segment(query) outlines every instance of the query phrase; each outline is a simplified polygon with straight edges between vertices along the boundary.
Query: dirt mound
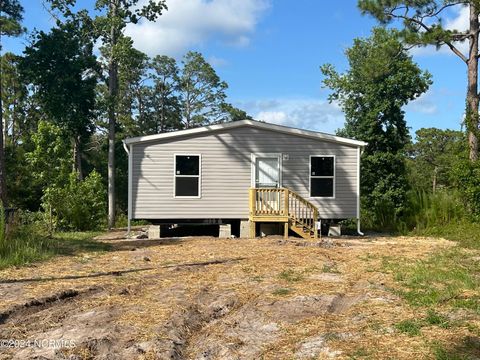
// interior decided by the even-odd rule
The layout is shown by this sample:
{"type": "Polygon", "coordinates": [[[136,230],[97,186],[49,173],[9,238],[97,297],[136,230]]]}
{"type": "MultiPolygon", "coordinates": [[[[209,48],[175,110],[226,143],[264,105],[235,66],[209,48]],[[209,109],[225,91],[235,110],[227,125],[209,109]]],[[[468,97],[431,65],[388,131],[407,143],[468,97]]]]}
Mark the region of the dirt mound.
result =
{"type": "Polygon", "coordinates": [[[15,318],[22,318],[47,309],[52,306],[57,305],[61,302],[65,302],[78,297],[91,295],[91,294],[100,292],[102,289],[98,287],[92,287],[81,291],[73,289],[64,290],[59,293],[45,297],[31,300],[23,305],[17,305],[1,313],[0,314],[0,324],[3,324],[10,320],[11,321],[15,318]]]}
{"type": "Polygon", "coordinates": [[[271,301],[264,300],[259,296],[251,301],[243,302],[232,293],[220,294],[204,289],[195,299],[191,299],[186,309],[175,314],[163,330],[167,334],[166,338],[158,343],[157,350],[161,359],[182,359],[187,358],[203,360],[212,359],[244,359],[260,357],[264,348],[278,338],[282,326],[325,314],[336,314],[344,312],[365,298],[361,296],[330,295],[316,296],[298,296],[290,299],[271,301]]]}
{"type": "Polygon", "coordinates": [[[82,300],[86,300],[90,297],[108,297],[114,294],[101,288],[93,287],[83,290],[76,290],[72,289],[40,299],[35,299],[23,305],[16,306],[3,314],[4,324],[10,325],[10,331],[6,330],[0,331],[0,338],[23,338],[20,330],[28,325],[30,332],[28,340],[36,343],[32,346],[11,350],[11,359],[134,359],[148,351],[154,351],[154,344],[139,344],[134,339],[135,332],[129,327],[117,324],[123,309],[119,306],[111,306],[95,308],[84,311],[77,307],[82,300]],[[67,345],[51,345],[55,343],[60,344],[65,339],[69,341],[67,345]]]}
{"type": "Polygon", "coordinates": [[[340,295],[301,296],[299,296],[286,300],[281,300],[271,303],[259,304],[258,308],[268,314],[273,318],[286,323],[294,323],[312,317],[330,313],[342,313],[352,306],[364,299],[364,296],[346,296],[342,294],[340,295]]]}
{"type": "Polygon", "coordinates": [[[158,330],[167,335],[156,343],[156,352],[160,359],[184,359],[186,350],[189,346],[190,339],[194,336],[194,334],[211,322],[228,314],[237,304],[237,300],[234,294],[225,294],[220,296],[211,293],[206,289],[202,289],[194,299],[188,301],[184,310],[174,313],[170,320],[165,326],[158,330]]]}

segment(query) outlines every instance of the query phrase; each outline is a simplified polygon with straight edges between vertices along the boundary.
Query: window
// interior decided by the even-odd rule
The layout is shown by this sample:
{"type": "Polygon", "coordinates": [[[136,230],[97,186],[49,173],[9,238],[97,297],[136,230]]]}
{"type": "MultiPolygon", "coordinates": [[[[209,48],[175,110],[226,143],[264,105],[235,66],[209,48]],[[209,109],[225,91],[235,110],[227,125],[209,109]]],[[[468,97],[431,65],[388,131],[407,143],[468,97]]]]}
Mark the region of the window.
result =
{"type": "Polygon", "coordinates": [[[310,156],[310,197],[335,197],[335,156],[310,156]]]}
{"type": "Polygon", "coordinates": [[[175,197],[200,197],[200,176],[201,166],[200,155],[175,155],[175,169],[174,178],[175,184],[174,193],[175,197]]]}

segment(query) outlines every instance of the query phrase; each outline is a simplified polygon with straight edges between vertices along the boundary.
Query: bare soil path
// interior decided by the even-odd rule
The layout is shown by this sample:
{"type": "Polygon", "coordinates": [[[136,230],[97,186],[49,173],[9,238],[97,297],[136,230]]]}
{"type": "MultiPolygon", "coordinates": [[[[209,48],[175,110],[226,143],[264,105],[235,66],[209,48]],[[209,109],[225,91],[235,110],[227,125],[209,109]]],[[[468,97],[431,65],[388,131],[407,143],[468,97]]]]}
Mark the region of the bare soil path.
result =
{"type": "MultiPolygon", "coordinates": [[[[57,258],[34,266],[0,271],[0,339],[33,340],[67,340],[75,343],[75,347],[31,346],[19,348],[0,348],[0,359],[277,359],[380,358],[405,359],[432,358],[431,348],[425,338],[413,338],[396,330],[394,325],[402,319],[415,317],[416,310],[392,292],[394,281],[389,273],[381,270],[382,256],[398,256],[413,260],[424,258],[436,250],[455,246],[446,240],[402,237],[345,238],[314,244],[296,240],[286,241],[276,238],[246,240],[242,239],[191,238],[152,240],[127,240],[118,231],[97,239],[114,245],[112,251],[57,258]]],[[[450,341],[465,335],[463,329],[427,329],[429,340],[450,341]]]]}

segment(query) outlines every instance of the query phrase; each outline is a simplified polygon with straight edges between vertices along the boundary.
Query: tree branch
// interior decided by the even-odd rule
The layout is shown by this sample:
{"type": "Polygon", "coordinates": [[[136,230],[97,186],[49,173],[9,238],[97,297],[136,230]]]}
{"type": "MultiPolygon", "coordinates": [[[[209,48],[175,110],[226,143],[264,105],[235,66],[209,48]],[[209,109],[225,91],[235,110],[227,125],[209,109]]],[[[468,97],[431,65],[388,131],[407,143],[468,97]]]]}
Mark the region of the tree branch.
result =
{"type": "Polygon", "coordinates": [[[428,17],[434,17],[438,16],[441,12],[447,8],[458,5],[463,4],[467,5],[468,3],[468,1],[457,1],[459,2],[450,3],[445,5],[441,7],[436,11],[435,12],[428,15],[428,17]]]}
{"type": "MultiPolygon", "coordinates": [[[[430,32],[432,31],[431,28],[421,21],[415,18],[410,17],[403,15],[397,15],[392,12],[388,13],[393,17],[398,18],[400,18],[409,22],[412,22],[416,24],[425,30],[425,31],[430,32]]],[[[453,53],[457,55],[460,59],[466,63],[468,63],[468,60],[466,56],[456,47],[449,41],[443,41],[439,44],[442,45],[446,45],[450,48],[453,53]]]]}

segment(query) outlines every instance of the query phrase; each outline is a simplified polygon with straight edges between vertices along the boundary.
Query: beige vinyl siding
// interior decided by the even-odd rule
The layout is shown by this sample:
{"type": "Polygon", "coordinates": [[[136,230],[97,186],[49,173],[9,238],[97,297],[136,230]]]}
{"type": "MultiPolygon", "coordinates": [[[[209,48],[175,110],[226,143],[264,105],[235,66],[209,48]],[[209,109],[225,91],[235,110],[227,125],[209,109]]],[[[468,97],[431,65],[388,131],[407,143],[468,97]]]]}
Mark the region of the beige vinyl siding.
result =
{"type": "Polygon", "coordinates": [[[288,154],[288,160],[282,160],[282,185],[295,191],[318,206],[321,218],[347,218],[356,217],[357,201],[357,147],[245,126],[221,131],[135,144],[132,145],[132,219],[207,219],[248,218],[248,190],[251,185],[251,154],[272,153],[288,154]],[[174,198],[174,154],[201,154],[201,197],[197,199],[174,198]],[[335,155],[336,159],[336,197],[332,199],[309,197],[309,155],[335,155]]]}

